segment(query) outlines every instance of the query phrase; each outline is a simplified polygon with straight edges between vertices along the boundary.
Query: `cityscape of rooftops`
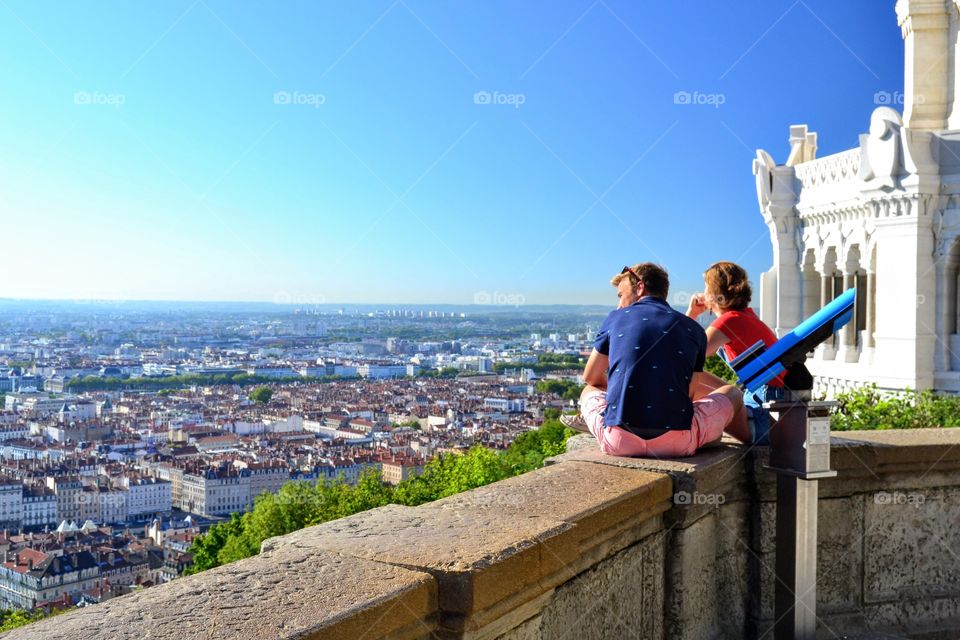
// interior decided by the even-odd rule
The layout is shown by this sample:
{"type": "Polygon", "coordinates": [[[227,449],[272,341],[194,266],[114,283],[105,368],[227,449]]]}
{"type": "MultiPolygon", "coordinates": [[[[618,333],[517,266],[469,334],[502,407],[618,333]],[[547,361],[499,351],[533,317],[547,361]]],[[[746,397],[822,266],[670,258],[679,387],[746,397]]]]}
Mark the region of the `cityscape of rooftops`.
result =
{"type": "Polygon", "coordinates": [[[806,606],[809,629],[932,633],[960,621],[952,550],[941,567],[905,570],[869,555],[872,525],[914,542],[956,515],[954,440],[900,440],[873,440],[872,432],[960,426],[960,141],[958,3],[951,0],[770,0],[766,2],[579,0],[545,3],[502,0],[166,0],[162,2],[0,0],[0,221],[4,264],[0,292],[0,633],[32,637],[227,637],[560,638],[597,613],[578,598],[615,603],[584,637],[622,638],[617,597],[632,593],[650,626],[635,637],[668,638],[787,637],[782,621],[806,606]],[[380,541],[399,531],[389,552],[291,544],[307,556],[291,563],[319,582],[343,558],[372,573],[375,590],[324,584],[302,594],[315,608],[265,613],[239,596],[236,620],[222,590],[196,604],[234,566],[262,601],[297,607],[266,564],[278,536],[304,535],[343,520],[380,541]],[[495,487],[558,487],[575,469],[586,488],[583,509],[504,498],[495,487]],[[429,518],[457,517],[454,555],[390,556],[424,531],[433,545],[448,541],[429,518]],[[831,484],[830,454],[874,462],[864,483],[831,484]],[[473,575],[536,547],[542,567],[505,570],[488,584],[473,575]],[[516,538],[464,560],[489,540],[494,512],[520,523],[516,538]],[[891,504],[944,503],[941,511],[877,512],[891,504]],[[182,617],[177,592],[198,611],[182,629],[163,626],[182,617]],[[787,514],[806,527],[787,549],[787,514]],[[813,582],[783,596],[786,574],[813,582]],[[376,608],[395,597],[416,620],[403,627],[401,607],[376,608]],[[422,588],[427,615],[402,599],[422,588]],[[820,562],[817,558],[817,508],[825,512],[820,562]],[[817,566],[832,580],[818,599],[817,566]]]}

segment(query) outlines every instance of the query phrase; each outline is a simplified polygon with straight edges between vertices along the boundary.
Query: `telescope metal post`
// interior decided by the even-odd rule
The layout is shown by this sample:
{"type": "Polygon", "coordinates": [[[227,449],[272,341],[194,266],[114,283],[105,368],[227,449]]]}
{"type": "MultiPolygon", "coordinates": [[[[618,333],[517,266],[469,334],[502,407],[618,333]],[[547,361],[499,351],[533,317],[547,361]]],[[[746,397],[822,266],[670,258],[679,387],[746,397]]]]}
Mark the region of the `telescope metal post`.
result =
{"type": "Polygon", "coordinates": [[[800,399],[764,404],[778,421],[771,433],[770,469],[777,473],[774,640],[814,640],[816,633],[817,520],[818,480],[837,475],[829,467],[830,442],[829,411],[835,402],[810,402],[800,399]]]}

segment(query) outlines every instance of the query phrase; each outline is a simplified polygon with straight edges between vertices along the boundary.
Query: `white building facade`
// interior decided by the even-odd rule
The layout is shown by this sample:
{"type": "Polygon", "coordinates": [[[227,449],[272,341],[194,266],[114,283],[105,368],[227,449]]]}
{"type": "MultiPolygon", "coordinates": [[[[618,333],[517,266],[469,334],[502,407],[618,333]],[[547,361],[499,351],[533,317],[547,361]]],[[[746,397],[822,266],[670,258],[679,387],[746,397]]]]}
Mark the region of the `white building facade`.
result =
{"type": "Polygon", "coordinates": [[[23,516],[23,486],[18,482],[5,482],[0,485],[0,528],[16,530],[21,528],[23,516]]]}
{"type": "Polygon", "coordinates": [[[871,383],[885,389],[929,389],[960,393],[960,308],[958,304],[958,276],[960,272],[960,48],[957,44],[960,27],[960,0],[898,0],[895,8],[905,45],[904,114],[884,105],[875,109],[857,147],[817,159],[817,136],[804,125],[790,126],[790,152],[785,164],[778,165],[765,150],[759,150],[753,164],[760,210],[771,233],[774,266],[761,276],[761,317],[781,336],[846,289],[856,288],[858,299],[853,319],[836,337],[820,346],[806,364],[817,380],[815,391],[829,394],[871,383]]]}
{"type": "Polygon", "coordinates": [[[144,477],[134,478],[124,477],[122,483],[127,492],[127,514],[130,519],[139,519],[169,513],[172,508],[172,483],[161,479],[144,477]]]}

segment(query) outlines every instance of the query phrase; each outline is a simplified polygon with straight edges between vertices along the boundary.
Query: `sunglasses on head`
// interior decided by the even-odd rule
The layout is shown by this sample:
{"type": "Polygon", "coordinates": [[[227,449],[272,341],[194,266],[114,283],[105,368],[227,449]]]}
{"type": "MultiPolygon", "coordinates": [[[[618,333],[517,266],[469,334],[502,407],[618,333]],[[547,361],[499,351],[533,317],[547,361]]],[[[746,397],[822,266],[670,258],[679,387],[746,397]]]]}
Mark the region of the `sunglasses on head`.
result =
{"type": "Polygon", "coordinates": [[[635,279],[637,284],[639,284],[643,282],[642,278],[629,266],[624,266],[621,272],[621,275],[626,274],[630,274],[635,279]]]}

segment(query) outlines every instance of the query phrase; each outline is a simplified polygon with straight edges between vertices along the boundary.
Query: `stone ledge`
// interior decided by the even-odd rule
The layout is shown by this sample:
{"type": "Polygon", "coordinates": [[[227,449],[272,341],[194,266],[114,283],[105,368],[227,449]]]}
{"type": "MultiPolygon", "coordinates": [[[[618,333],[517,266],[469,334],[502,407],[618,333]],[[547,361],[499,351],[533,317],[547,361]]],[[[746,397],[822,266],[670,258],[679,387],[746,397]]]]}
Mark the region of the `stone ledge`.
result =
{"type": "Polygon", "coordinates": [[[536,600],[602,559],[662,529],[659,515],[670,507],[671,482],[665,475],[575,462],[548,467],[418,507],[388,506],[265,541],[264,549],[291,547],[325,550],[429,572],[438,580],[441,631],[455,636],[488,637],[495,635],[487,626],[536,600]]]}
{"type": "Polygon", "coordinates": [[[720,445],[702,450],[693,456],[669,459],[655,459],[612,456],[601,452],[593,436],[585,434],[572,437],[568,442],[568,452],[546,460],[547,465],[574,462],[590,463],[638,470],[668,475],[672,482],[672,498],[675,502],[667,515],[666,526],[671,527],[684,527],[716,509],[716,504],[683,504],[682,500],[677,499],[680,494],[711,496],[722,495],[725,503],[746,498],[745,471],[754,453],[752,448],[740,444],[734,439],[725,437],[720,445]]]}
{"type": "MultiPolygon", "coordinates": [[[[956,472],[960,469],[960,428],[944,429],[876,430],[834,432],[831,439],[831,467],[839,473],[836,478],[822,480],[819,484],[820,498],[841,497],[859,493],[958,485],[960,480],[956,472]]],[[[769,462],[769,447],[756,447],[750,460],[757,478],[760,498],[765,502],[775,500],[775,475],[763,467],[769,462]]]]}
{"type": "Polygon", "coordinates": [[[114,640],[140,640],[152,638],[172,638],[216,640],[314,639],[355,640],[362,638],[400,640],[429,638],[437,625],[437,586],[431,575],[328,552],[305,552],[295,547],[286,547],[135,593],[34,623],[0,635],[5,640],[75,640],[79,638],[110,638],[114,640]]]}
{"type": "Polygon", "coordinates": [[[960,467],[960,428],[942,429],[881,430],[863,431],[835,432],[832,438],[833,454],[837,460],[837,464],[852,470],[862,469],[866,461],[872,462],[876,470],[897,472],[901,466],[914,466],[918,464],[933,464],[951,469],[960,467]],[[859,454],[869,450],[869,459],[859,458],[851,454],[859,454]]]}
{"type": "MultiPolygon", "coordinates": [[[[960,468],[960,428],[951,429],[875,430],[836,432],[832,436],[831,467],[839,472],[837,478],[822,480],[819,485],[822,498],[888,489],[915,488],[960,484],[951,478],[960,468]]],[[[602,453],[591,435],[585,434],[571,437],[567,453],[548,459],[547,464],[578,461],[665,473],[673,479],[675,493],[723,494],[726,503],[748,497],[744,491],[755,491],[762,502],[774,501],[776,474],[765,468],[769,461],[769,446],[745,446],[726,436],[720,446],[703,450],[692,457],[660,460],[611,456],[602,453]]],[[[678,505],[667,517],[668,526],[686,526],[710,510],[700,507],[678,505]]]]}

